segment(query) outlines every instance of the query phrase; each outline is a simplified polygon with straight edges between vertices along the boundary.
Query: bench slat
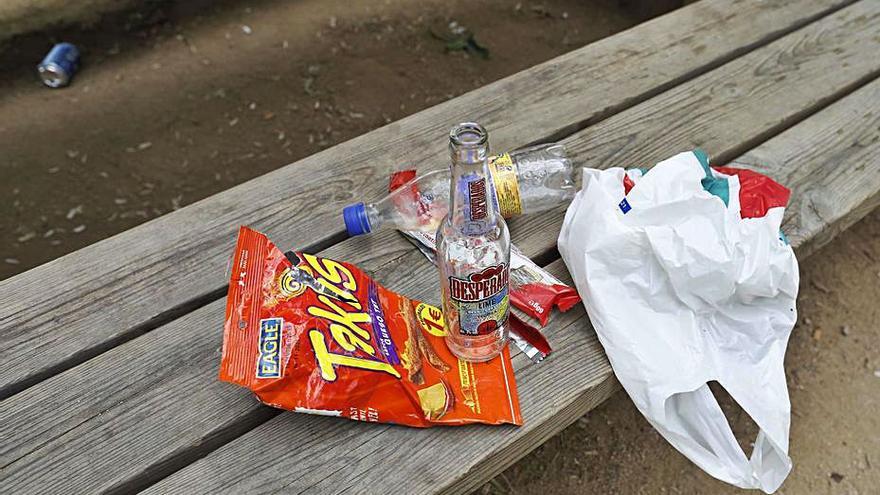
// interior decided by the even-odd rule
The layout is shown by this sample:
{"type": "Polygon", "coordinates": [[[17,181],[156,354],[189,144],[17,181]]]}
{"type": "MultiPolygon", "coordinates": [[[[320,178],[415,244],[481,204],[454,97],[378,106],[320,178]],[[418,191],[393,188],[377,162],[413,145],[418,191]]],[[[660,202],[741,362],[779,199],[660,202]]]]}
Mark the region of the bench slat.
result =
{"type": "MultiPolygon", "coordinates": [[[[22,488],[48,481],[66,481],[86,487],[138,486],[203,454],[272,414],[239,389],[215,381],[224,303],[218,301],[54,378],[0,404],[0,417],[15,418],[2,432],[9,440],[0,452],[0,465],[12,464],[3,470],[22,488]],[[71,474],[64,463],[78,456],[90,459],[89,468],[71,474]],[[120,376],[119,381],[91,391],[105,377],[120,376]],[[186,353],[188,362],[170,348],[186,353]],[[150,404],[138,406],[137,400],[150,404]]],[[[436,300],[434,277],[419,253],[392,232],[373,238],[350,239],[325,251],[324,255],[353,261],[376,272],[378,280],[413,296],[436,300]]],[[[797,115],[797,104],[810,104],[813,100],[772,99],[758,103],[769,106],[764,114],[776,116],[745,122],[733,118],[725,133],[716,134],[706,122],[692,120],[689,136],[707,143],[710,150],[732,150],[797,115]]],[[[561,217],[557,214],[534,215],[515,228],[516,241],[530,256],[552,249],[561,217]]],[[[854,27],[842,20],[852,17],[847,11],[809,28],[750,55],[770,59],[770,54],[812,37],[812,29],[822,31],[831,44],[837,39],[829,25],[836,22],[850,30],[854,27]]],[[[817,75],[807,69],[810,53],[781,56],[789,84],[796,86],[817,75]]],[[[670,127],[680,119],[679,113],[666,107],[657,119],[644,119],[640,128],[632,127],[630,133],[650,133],[650,129],[670,127]]],[[[605,122],[577,134],[569,144],[576,149],[597,149],[592,145],[580,145],[578,140],[592,141],[605,122]]],[[[704,94],[691,91],[691,100],[673,99],[685,109],[704,99],[704,94]]],[[[642,164],[654,148],[637,151],[629,157],[642,164]]],[[[847,44],[847,48],[833,57],[848,57],[851,51],[873,47],[847,44]]],[[[609,166],[621,163],[616,158],[603,159],[595,165],[609,166]]],[[[832,93],[834,86],[820,80],[816,87],[832,93]]],[[[754,92],[745,78],[739,86],[743,92],[754,92]]],[[[682,143],[672,142],[665,155],[680,149],[682,143]]],[[[737,70],[736,64],[727,64],[714,72],[737,70]]],[[[665,94],[643,104],[648,106],[664,100],[665,94]]],[[[767,81],[755,79],[758,88],[767,81]]],[[[552,366],[555,356],[542,366],[552,366]]],[[[630,112],[645,113],[639,106],[630,112]]],[[[521,384],[528,380],[522,375],[518,375],[521,384]]],[[[549,331],[561,323],[554,320],[549,331]]],[[[849,74],[854,79],[861,77],[859,73],[849,74]]],[[[713,72],[703,77],[720,77],[713,72]]],[[[617,143],[609,143],[609,153],[617,143]]]]}
{"type": "MultiPolygon", "coordinates": [[[[641,104],[606,119],[563,140],[577,163],[594,167],[625,166],[648,166],[681,151],[702,147],[709,153],[713,164],[723,164],[828,104],[880,75],[880,60],[868,54],[880,52],[880,38],[873,35],[880,30],[878,3],[864,2],[849,7],[706,74],[678,86],[641,104]]],[[[563,219],[563,207],[556,214],[524,216],[511,221],[510,225],[517,233],[547,230],[558,231],[563,219]]],[[[546,243],[545,238],[526,236],[528,240],[517,244],[537,250],[528,244],[532,239],[546,243]]],[[[783,180],[775,170],[768,174],[783,180]]]]}
{"type": "Polygon", "coordinates": [[[880,94],[877,81],[849,97],[853,103],[848,106],[841,106],[834,112],[825,112],[822,118],[812,118],[799,125],[800,132],[783,134],[742,157],[743,162],[759,164],[754,168],[795,188],[808,188],[807,192],[792,197],[783,229],[792,244],[798,246],[798,255],[805,256],[813,253],[880,205],[880,192],[877,185],[880,174],[880,157],[877,149],[880,138],[880,114],[877,110],[880,94]],[[805,162],[810,163],[825,159],[826,166],[818,170],[800,166],[805,162]],[[856,105],[857,100],[862,102],[862,109],[856,105]]]}
{"type": "MultiPolygon", "coordinates": [[[[226,490],[244,492],[299,491],[307,487],[315,493],[329,493],[347,486],[356,491],[384,493],[395,487],[409,493],[443,492],[451,480],[466,473],[478,480],[494,475],[499,465],[507,465],[556,433],[561,425],[566,425],[605,399],[617,388],[610,367],[588,322],[582,306],[578,305],[567,313],[557,316],[546,332],[548,338],[560,351],[548,358],[547,365],[534,365],[521,353],[514,356],[513,363],[520,386],[519,398],[523,411],[530,411],[524,427],[478,425],[461,428],[437,428],[421,431],[390,425],[369,424],[292,414],[282,414],[210,456],[217,461],[208,464],[190,479],[194,486],[168,485],[154,487],[158,493],[170,489],[180,492],[226,490]],[[279,458],[254,450],[244,463],[240,457],[233,477],[211,471],[231,468],[226,463],[247,448],[254,448],[255,443],[273,437],[276,445],[264,447],[274,453],[286,452],[279,458]],[[487,454],[499,460],[500,464],[483,463],[487,454]],[[222,481],[216,484],[209,480],[215,475],[222,481]],[[562,381],[573,386],[561,386],[562,381]]],[[[567,279],[567,273],[561,259],[548,266],[551,271],[567,279]]],[[[459,479],[469,489],[474,483],[459,479]]],[[[466,492],[457,485],[455,492],[466,492]]]]}
{"type": "MultiPolygon", "coordinates": [[[[525,423],[522,427],[438,429],[416,432],[403,428],[335,422],[330,418],[312,421],[295,414],[282,414],[218,450],[151,487],[144,493],[215,493],[224,491],[253,493],[284,492],[384,493],[406,487],[406,493],[468,493],[584,414],[616,390],[617,382],[595,355],[597,342],[585,315],[579,322],[551,330],[551,340],[560,350],[541,365],[517,370],[518,385],[525,423]],[[584,375],[582,367],[594,369],[584,375]]],[[[880,116],[871,110],[880,97],[880,81],[876,81],[760,146],[742,159],[761,157],[818,179],[793,183],[793,197],[814,195],[838,188],[850,191],[856,182],[862,183],[855,200],[840,203],[826,218],[832,222],[823,232],[838,232],[837,222],[851,223],[878,203],[880,189],[880,116]],[[855,172],[860,180],[854,181],[852,174],[827,173],[841,168],[855,172]]],[[[800,249],[811,245],[805,238],[792,239],[800,258],[811,252],[800,249]]],[[[788,226],[797,231],[798,212],[789,215],[788,226]]]]}
{"type": "Polygon", "coordinates": [[[734,0],[704,0],[487,86],[317,154],[0,283],[0,398],[6,397],[222,296],[225,282],[223,275],[237,226],[242,222],[273,233],[279,244],[315,251],[343,239],[339,209],[345,202],[381,196],[390,164],[444,162],[444,134],[451,124],[464,118],[479,120],[491,130],[493,147],[505,149],[551,138],[557,138],[643,100],[852,2],[848,0],[781,0],[773,2],[738,2],[734,0]]]}

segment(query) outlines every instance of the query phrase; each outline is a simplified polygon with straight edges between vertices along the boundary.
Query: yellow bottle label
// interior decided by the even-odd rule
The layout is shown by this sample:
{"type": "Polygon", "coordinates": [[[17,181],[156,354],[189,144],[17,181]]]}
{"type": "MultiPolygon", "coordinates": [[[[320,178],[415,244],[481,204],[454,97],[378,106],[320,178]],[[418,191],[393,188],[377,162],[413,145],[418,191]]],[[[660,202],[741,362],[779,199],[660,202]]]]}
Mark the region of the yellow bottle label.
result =
{"type": "Polygon", "coordinates": [[[499,156],[489,158],[489,168],[495,188],[499,211],[504,218],[508,218],[522,214],[522,208],[517,176],[517,166],[512,160],[509,154],[506,153],[499,156]]]}

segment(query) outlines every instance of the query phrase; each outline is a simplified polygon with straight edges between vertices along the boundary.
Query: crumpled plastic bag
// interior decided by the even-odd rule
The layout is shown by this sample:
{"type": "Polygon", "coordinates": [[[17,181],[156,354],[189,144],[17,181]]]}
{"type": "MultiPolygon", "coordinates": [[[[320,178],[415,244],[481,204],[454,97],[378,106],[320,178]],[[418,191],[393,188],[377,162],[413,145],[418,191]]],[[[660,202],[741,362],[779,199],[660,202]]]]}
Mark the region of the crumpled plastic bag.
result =
{"type": "Polygon", "coordinates": [[[674,156],[645,173],[629,173],[621,168],[583,170],[583,187],[567,211],[557,246],[580,292],[590,318],[620,383],[649,422],[678,450],[712,476],[742,488],[760,489],[770,494],[782,484],[792,466],[788,453],[790,406],[783,365],[786,344],[796,320],[796,299],[799,281],[797,259],[780,230],[789,191],[765,176],[750,171],[724,167],[710,168],[705,153],[698,150],[674,156]],[[760,427],[750,458],[742,451],[708,384],[716,380],[760,427]]]}

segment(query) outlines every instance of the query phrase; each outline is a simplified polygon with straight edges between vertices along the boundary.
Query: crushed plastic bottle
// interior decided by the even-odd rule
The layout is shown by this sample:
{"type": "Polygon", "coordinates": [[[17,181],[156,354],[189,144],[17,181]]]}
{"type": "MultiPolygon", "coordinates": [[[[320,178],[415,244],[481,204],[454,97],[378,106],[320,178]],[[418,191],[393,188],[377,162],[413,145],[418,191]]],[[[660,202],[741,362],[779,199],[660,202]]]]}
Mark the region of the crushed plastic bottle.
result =
{"type": "MultiPolygon", "coordinates": [[[[488,169],[492,179],[492,202],[496,210],[505,218],[547,210],[571,200],[576,192],[572,164],[566,155],[564,145],[553,143],[535,146],[488,158],[488,169]]],[[[355,203],[344,208],[343,216],[348,233],[353,236],[367,234],[385,228],[394,228],[406,231],[434,232],[449,209],[450,169],[433,171],[411,180],[384,198],[374,203],[355,203]]]]}

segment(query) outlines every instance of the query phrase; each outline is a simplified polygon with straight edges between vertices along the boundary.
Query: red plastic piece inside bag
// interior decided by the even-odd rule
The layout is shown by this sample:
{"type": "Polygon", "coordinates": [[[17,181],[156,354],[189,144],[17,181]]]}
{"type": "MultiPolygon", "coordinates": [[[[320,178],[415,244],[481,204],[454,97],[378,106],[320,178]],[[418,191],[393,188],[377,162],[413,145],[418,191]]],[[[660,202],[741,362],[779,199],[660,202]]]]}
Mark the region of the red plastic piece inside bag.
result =
{"type": "Polygon", "coordinates": [[[765,175],[749,170],[726,166],[720,166],[712,168],[725,175],[735,175],[739,178],[740,188],[739,197],[741,218],[760,218],[766,215],[767,211],[772,208],[786,206],[790,197],[790,190],[765,175]]]}

